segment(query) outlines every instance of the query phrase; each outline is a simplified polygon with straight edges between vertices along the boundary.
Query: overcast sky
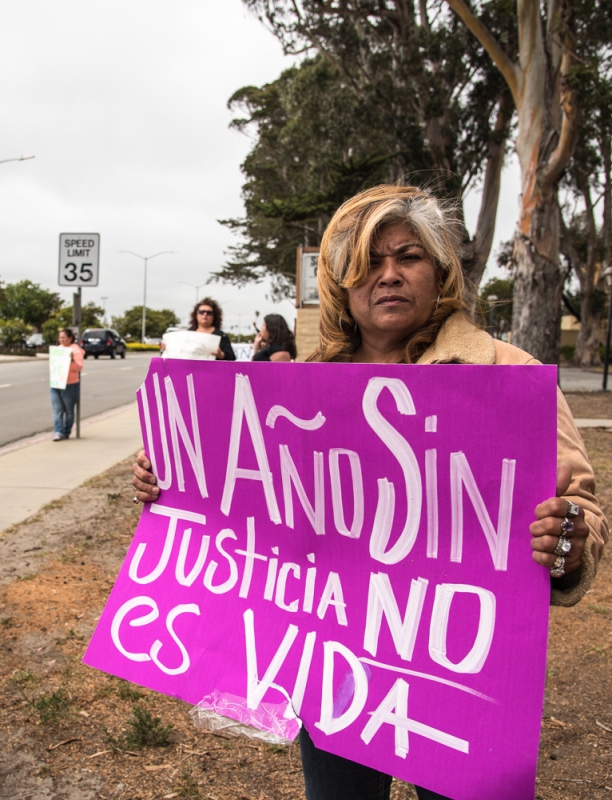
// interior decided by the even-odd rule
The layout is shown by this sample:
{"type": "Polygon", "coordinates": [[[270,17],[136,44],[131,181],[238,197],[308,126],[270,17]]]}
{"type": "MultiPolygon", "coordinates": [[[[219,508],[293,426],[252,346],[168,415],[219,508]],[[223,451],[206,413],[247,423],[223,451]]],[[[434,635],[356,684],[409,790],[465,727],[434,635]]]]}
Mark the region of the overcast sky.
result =
{"type": "MultiPolygon", "coordinates": [[[[149,263],[147,306],[174,309],[185,322],[197,290],[181,282],[199,285],[224,261],[224,252],[236,238],[216,220],[242,214],[240,165],[251,146],[248,137],[227,128],[232,117],[226,100],[241,86],[272,81],[290,64],[274,37],[236,0],[23,0],[3,4],[0,14],[0,101],[2,124],[0,160],[35,153],[35,160],[0,164],[0,279],[8,283],[28,278],[70,299],[71,291],[57,286],[59,232],[99,232],[101,236],[100,285],[83,290],[83,302],[105,303],[110,316],[142,302],[143,266],[139,259],[116,251],[131,250],[146,256],[164,250],[178,250],[178,255],[162,255],[149,263]]],[[[217,283],[201,289],[219,300],[224,308],[226,329],[250,328],[254,311],[283,313],[290,323],[295,312],[289,300],[274,306],[264,284],[242,290],[217,283]]],[[[511,237],[516,218],[518,184],[516,168],[505,172],[496,242],[511,237]]],[[[467,206],[468,224],[478,210],[475,197],[467,206]]]]}

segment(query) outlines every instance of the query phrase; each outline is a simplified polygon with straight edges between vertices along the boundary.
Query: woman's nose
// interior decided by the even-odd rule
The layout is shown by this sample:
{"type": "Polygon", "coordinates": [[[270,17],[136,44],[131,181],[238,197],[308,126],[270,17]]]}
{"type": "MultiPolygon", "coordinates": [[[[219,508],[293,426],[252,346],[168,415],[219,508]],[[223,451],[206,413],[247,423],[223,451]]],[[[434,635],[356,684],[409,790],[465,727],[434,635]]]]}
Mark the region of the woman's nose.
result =
{"type": "Polygon", "coordinates": [[[402,283],[403,277],[395,259],[388,257],[383,260],[377,282],[380,286],[387,285],[396,285],[402,283]]]}

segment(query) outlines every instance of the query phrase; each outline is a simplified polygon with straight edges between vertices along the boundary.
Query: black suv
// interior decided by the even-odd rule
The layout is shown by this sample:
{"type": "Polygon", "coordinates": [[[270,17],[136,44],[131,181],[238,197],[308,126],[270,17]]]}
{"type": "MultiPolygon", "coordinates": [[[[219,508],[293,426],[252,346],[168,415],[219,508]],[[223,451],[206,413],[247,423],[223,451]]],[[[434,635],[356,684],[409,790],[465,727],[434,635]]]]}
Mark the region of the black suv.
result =
{"type": "Polygon", "coordinates": [[[112,360],[118,355],[122,358],[125,358],[127,347],[123,338],[119,335],[117,331],[110,329],[88,329],[83,332],[80,344],[85,352],[85,359],[91,354],[96,359],[101,355],[109,355],[112,360]]]}

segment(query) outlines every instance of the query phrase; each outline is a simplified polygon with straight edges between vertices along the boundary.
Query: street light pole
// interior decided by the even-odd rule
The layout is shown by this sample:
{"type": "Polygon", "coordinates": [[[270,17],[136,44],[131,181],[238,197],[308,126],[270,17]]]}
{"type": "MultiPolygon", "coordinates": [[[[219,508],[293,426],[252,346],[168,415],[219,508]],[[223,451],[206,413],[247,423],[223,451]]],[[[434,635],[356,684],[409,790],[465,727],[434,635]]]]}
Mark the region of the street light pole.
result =
{"type": "Polygon", "coordinates": [[[489,334],[494,337],[494,311],[496,303],[498,300],[498,295],[492,294],[488,295],[487,299],[489,306],[489,334]]]}
{"type": "Polygon", "coordinates": [[[29,155],[27,156],[23,156],[11,158],[0,160],[0,164],[5,163],[17,161],[22,161],[29,160],[35,158],[35,155],[29,155]]]}
{"type": "Polygon", "coordinates": [[[602,391],[607,392],[608,373],[612,327],[612,267],[608,267],[604,272],[609,290],[609,299],[607,321],[605,345],[604,364],[602,391]]]}
{"type": "Polygon", "coordinates": [[[147,269],[148,261],[162,254],[176,254],[178,251],[161,251],[155,254],[148,256],[143,256],[132,251],[127,251],[123,250],[119,253],[124,253],[131,254],[143,260],[144,264],[144,289],[143,296],[142,319],[141,341],[144,345],[144,341],[146,332],[146,306],[147,284],[147,269]]]}
{"type": "Polygon", "coordinates": [[[199,301],[199,293],[201,288],[206,285],[206,281],[204,284],[196,285],[193,284],[189,282],[181,281],[179,283],[193,287],[196,291],[196,303],[200,302],[199,301]]]}

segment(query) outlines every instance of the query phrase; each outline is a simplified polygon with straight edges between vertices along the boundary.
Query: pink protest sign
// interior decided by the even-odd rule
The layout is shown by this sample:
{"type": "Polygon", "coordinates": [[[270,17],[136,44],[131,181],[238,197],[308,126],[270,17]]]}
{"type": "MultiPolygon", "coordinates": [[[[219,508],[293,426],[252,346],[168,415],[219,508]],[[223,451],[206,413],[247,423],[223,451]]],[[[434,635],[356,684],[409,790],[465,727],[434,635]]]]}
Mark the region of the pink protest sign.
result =
{"type": "Polygon", "coordinates": [[[542,366],[266,364],[225,364],[154,359],[139,397],[143,437],[162,490],[159,501],[145,508],[124,564],[86,654],[85,663],[256,727],[297,735],[296,713],[318,746],[459,800],[525,800],[533,797],[544,682],[550,580],[547,570],[532,561],[529,528],[535,506],[554,493],[556,465],[556,369],[542,366]]]}

